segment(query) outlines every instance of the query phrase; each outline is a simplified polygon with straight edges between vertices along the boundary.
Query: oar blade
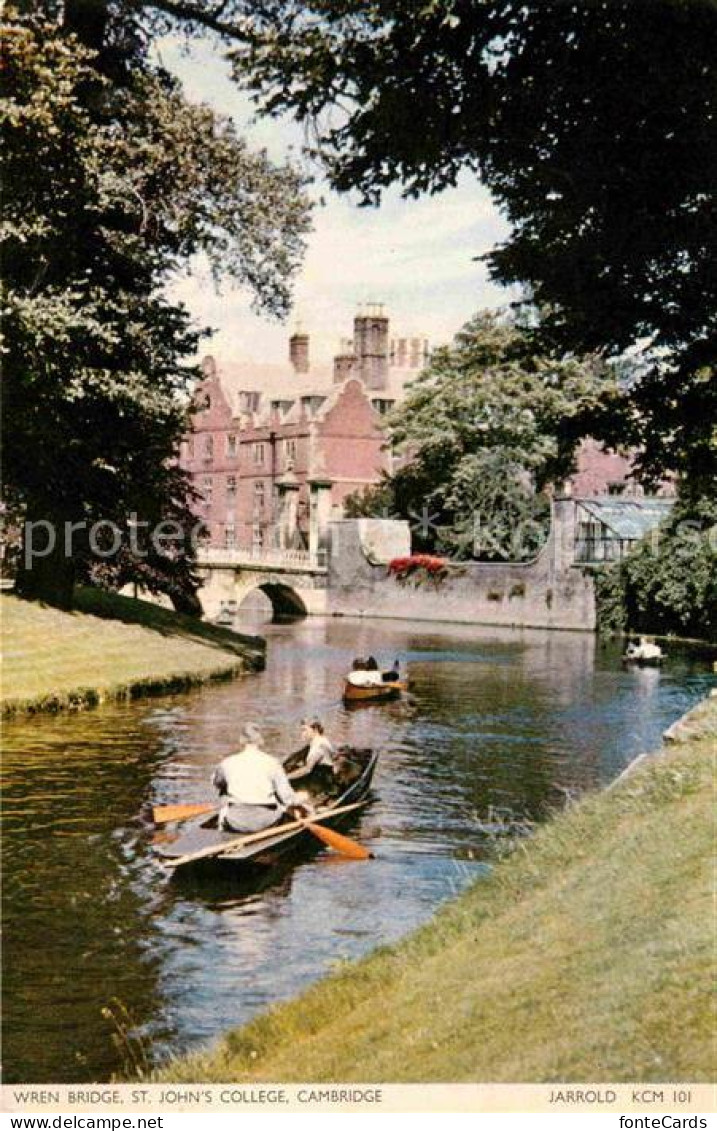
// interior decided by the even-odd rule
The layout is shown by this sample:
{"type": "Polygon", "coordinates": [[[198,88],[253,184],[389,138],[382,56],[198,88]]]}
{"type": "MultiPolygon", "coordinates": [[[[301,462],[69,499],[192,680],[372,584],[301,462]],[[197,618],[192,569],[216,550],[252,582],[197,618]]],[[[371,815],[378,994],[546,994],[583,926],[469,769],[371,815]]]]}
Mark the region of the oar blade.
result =
{"type": "Polygon", "coordinates": [[[340,854],[353,859],[362,860],[371,859],[372,855],[367,849],[353,840],[329,828],[307,821],[307,827],[317,838],[340,854]]]}
{"type": "Polygon", "coordinates": [[[212,804],[201,803],[181,804],[153,807],[152,814],[154,823],[158,825],[175,821],[180,821],[191,817],[213,812],[216,806],[212,804]]]}

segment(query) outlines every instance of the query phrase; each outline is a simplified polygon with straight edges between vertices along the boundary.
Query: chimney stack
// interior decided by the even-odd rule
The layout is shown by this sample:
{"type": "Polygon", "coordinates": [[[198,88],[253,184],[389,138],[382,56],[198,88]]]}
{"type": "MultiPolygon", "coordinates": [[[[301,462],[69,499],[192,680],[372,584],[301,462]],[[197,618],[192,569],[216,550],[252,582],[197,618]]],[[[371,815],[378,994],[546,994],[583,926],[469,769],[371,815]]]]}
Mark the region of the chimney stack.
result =
{"type": "Polygon", "coordinates": [[[333,379],[334,383],[340,383],[347,379],[354,372],[356,364],[356,359],[353,348],[353,343],[351,339],[341,339],[340,351],[334,358],[334,364],[333,379]]]}
{"type": "Polygon", "coordinates": [[[386,388],[388,375],[388,343],[389,321],[381,304],[370,303],[362,313],[360,308],[354,320],[354,349],[357,373],[369,390],[382,390],[386,388]]]}
{"type": "Polygon", "coordinates": [[[298,330],[290,337],[289,344],[289,353],[290,361],[296,374],[304,374],[309,372],[309,335],[298,330]]]}

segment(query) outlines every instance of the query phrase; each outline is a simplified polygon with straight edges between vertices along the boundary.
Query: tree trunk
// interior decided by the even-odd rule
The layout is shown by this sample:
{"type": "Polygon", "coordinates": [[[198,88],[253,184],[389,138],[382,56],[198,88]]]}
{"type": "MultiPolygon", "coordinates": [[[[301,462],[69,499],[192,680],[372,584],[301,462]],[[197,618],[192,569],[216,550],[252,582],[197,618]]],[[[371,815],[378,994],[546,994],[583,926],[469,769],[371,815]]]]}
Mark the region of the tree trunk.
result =
{"type": "Polygon", "coordinates": [[[15,591],[18,596],[31,600],[37,600],[67,610],[72,609],[75,574],[75,564],[72,556],[66,556],[64,542],[65,520],[54,517],[45,519],[40,527],[41,519],[27,517],[23,526],[23,544],[16,578],[15,591]]]}
{"type": "Polygon", "coordinates": [[[181,593],[175,592],[171,594],[172,604],[176,611],[197,618],[201,618],[203,612],[201,603],[196,593],[184,592],[181,593]]]}

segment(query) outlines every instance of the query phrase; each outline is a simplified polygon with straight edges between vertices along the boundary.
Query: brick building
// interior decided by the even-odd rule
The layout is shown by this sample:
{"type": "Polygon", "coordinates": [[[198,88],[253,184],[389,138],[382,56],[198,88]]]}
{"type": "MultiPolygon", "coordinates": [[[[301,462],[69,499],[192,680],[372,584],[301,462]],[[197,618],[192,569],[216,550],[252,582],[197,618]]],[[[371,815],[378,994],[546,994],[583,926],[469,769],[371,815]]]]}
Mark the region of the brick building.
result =
{"type": "MultiPolygon", "coordinates": [[[[312,366],[309,335],[298,330],[290,339],[287,366],[227,365],[220,369],[211,356],[202,363],[203,377],[196,389],[193,430],[183,442],[180,460],[204,498],[197,509],[208,526],[212,547],[258,552],[279,547],[286,550],[317,548],[329,517],[341,517],[346,496],[378,482],[382,471],[391,471],[391,453],[386,449],[382,418],[405,394],[405,387],[423,367],[428,357],[428,342],[422,337],[390,338],[388,319],[380,306],[370,306],[356,314],[352,339],[344,339],[330,369],[312,366]]],[[[579,449],[576,473],[562,490],[581,498],[611,495],[642,496],[642,488],[631,479],[631,456],[610,451],[588,438],[579,449]]],[[[665,483],[659,494],[674,495],[672,484],[665,483]]]]}
{"type": "Polygon", "coordinates": [[[380,306],[371,306],[355,315],[353,339],[345,340],[329,371],[311,365],[309,335],[298,331],[290,337],[288,366],[218,366],[212,356],[202,362],[203,376],[195,391],[193,430],[182,443],[180,463],[189,471],[204,500],[197,506],[215,547],[258,551],[279,546],[285,549],[308,549],[311,522],[341,515],[346,496],[377,482],[383,470],[390,470],[390,454],[386,449],[381,419],[403,395],[406,383],[418,374],[429,354],[425,338],[389,338],[389,321],[380,306]]]}

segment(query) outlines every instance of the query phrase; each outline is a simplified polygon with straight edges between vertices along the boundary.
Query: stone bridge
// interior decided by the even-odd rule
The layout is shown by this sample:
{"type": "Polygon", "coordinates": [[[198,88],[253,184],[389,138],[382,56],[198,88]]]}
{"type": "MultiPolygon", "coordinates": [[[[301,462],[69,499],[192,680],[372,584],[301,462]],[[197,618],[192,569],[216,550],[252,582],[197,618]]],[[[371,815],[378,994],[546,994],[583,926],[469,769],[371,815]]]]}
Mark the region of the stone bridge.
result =
{"type": "Polygon", "coordinates": [[[204,613],[209,619],[232,616],[251,593],[261,591],[269,598],[275,618],[321,614],[327,612],[328,557],[326,549],[312,553],[294,550],[266,549],[239,550],[205,547],[198,551],[198,571],[203,580],[200,596],[204,613]]]}

